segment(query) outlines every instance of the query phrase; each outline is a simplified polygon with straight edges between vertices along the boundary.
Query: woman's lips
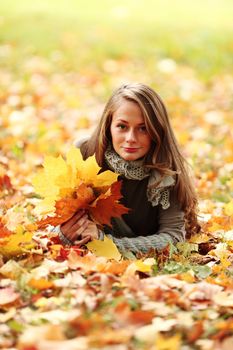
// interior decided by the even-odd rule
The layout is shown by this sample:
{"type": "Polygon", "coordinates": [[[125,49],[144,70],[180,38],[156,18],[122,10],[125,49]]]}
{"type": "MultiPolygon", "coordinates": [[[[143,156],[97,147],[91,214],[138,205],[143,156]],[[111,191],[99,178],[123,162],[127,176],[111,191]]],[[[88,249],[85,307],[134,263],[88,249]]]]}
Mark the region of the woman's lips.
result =
{"type": "Polygon", "coordinates": [[[133,153],[138,151],[138,148],[132,148],[124,147],[124,150],[128,153],[133,153]]]}

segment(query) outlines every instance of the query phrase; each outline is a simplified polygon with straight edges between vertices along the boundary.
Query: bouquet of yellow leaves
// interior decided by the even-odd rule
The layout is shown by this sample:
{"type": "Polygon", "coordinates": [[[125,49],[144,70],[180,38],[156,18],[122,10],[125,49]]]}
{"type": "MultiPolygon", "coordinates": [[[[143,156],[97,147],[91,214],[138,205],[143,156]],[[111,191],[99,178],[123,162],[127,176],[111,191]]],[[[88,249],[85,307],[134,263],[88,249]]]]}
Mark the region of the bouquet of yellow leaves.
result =
{"type": "Polygon", "coordinates": [[[116,180],[118,175],[108,170],[99,174],[100,168],[96,162],[95,157],[93,156],[84,161],[79,149],[72,147],[67,154],[65,161],[61,156],[57,157],[49,156],[45,158],[44,167],[34,178],[32,182],[35,190],[42,198],[36,209],[37,214],[45,217],[38,222],[38,226],[42,228],[49,224],[55,226],[63,223],[70,219],[79,209],[86,209],[91,219],[98,225],[107,225],[111,226],[111,218],[121,216],[129,211],[118,201],[122,197],[120,192],[121,182],[116,180]]]}

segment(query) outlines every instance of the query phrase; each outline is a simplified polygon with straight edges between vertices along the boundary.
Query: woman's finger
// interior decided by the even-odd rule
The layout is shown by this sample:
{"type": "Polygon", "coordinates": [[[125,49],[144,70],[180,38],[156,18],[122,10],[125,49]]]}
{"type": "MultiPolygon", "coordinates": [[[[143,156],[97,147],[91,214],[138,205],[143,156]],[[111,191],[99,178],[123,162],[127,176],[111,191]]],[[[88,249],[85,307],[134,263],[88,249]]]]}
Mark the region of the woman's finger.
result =
{"type": "Polygon", "coordinates": [[[80,240],[75,241],[74,244],[77,245],[83,245],[90,241],[91,240],[91,236],[86,236],[86,237],[80,240]]]}
{"type": "Polygon", "coordinates": [[[71,226],[72,231],[77,231],[82,225],[83,227],[83,225],[87,220],[88,222],[88,217],[85,213],[75,224],[73,224],[72,228],[71,226]]]}
{"type": "Polygon", "coordinates": [[[80,226],[79,227],[77,230],[75,230],[72,228],[69,232],[69,238],[72,240],[74,240],[83,233],[86,229],[88,225],[88,221],[85,222],[80,226]]]}
{"type": "Polygon", "coordinates": [[[86,215],[85,212],[86,211],[82,209],[77,212],[77,213],[72,216],[73,217],[61,225],[65,230],[70,230],[75,223],[84,215],[86,215]]]}
{"type": "Polygon", "coordinates": [[[87,214],[85,210],[81,210],[83,211],[78,211],[72,218],[71,223],[70,221],[71,227],[72,227],[83,218],[88,216],[87,215],[87,214]]]}

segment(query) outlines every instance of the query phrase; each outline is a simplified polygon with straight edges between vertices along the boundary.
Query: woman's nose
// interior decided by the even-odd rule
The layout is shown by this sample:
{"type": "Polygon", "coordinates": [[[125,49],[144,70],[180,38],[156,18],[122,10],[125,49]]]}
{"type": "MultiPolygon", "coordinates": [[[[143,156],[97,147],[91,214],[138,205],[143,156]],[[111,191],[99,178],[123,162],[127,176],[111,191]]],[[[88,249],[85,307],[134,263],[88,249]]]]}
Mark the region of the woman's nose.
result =
{"type": "Polygon", "coordinates": [[[133,142],[136,141],[136,136],[134,130],[129,130],[126,136],[126,140],[129,142],[133,142]]]}

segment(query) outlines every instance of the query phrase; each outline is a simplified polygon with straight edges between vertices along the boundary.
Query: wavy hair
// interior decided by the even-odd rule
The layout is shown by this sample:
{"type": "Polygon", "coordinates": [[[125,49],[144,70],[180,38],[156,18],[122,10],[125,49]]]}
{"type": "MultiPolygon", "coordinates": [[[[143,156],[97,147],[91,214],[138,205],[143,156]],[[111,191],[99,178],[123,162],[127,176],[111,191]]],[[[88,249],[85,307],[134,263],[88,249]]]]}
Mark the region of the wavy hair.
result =
{"type": "Polygon", "coordinates": [[[181,153],[176,139],[171,126],[166,108],[160,96],[151,88],[146,85],[139,83],[132,83],[130,84],[124,84],[114,91],[106,104],[100,121],[96,129],[89,140],[82,144],[81,149],[84,160],[95,153],[96,160],[101,168],[104,164],[104,153],[111,139],[110,128],[113,114],[121,104],[122,99],[128,100],[137,103],[143,114],[146,129],[152,140],[152,146],[150,151],[146,158],[145,166],[158,170],[162,176],[167,175],[172,175],[176,177],[175,191],[182,210],[185,214],[186,235],[188,239],[193,234],[199,231],[200,227],[197,220],[197,198],[189,171],[188,165],[181,153]]]}

